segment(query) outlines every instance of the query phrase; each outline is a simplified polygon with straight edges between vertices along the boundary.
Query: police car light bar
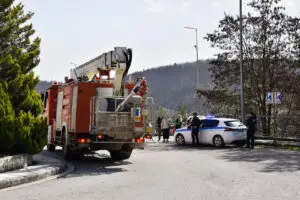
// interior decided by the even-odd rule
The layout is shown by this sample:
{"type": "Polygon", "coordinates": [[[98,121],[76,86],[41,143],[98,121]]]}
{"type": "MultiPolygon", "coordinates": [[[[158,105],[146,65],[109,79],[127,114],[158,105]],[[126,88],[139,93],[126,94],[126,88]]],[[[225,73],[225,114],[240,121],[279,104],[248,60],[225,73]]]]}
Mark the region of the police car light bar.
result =
{"type": "Polygon", "coordinates": [[[209,114],[205,116],[207,117],[205,118],[215,118],[215,116],[211,114],[209,114]]]}

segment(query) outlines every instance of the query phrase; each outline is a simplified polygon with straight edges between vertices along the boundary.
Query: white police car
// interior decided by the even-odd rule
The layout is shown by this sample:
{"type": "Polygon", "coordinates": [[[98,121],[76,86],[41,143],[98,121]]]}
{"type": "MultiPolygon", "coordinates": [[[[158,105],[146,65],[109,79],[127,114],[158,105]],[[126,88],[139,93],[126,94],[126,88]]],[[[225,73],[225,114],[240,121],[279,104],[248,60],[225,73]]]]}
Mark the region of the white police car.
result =
{"type": "MultiPolygon", "coordinates": [[[[202,124],[199,130],[199,142],[202,144],[206,144],[213,145],[218,147],[222,147],[228,144],[234,144],[240,147],[245,145],[246,139],[247,127],[243,123],[236,119],[230,118],[217,118],[209,116],[205,118],[200,118],[202,124]]],[[[174,136],[175,140],[178,145],[184,145],[190,143],[192,143],[191,130],[190,128],[184,127],[185,128],[176,129],[174,136]]]]}

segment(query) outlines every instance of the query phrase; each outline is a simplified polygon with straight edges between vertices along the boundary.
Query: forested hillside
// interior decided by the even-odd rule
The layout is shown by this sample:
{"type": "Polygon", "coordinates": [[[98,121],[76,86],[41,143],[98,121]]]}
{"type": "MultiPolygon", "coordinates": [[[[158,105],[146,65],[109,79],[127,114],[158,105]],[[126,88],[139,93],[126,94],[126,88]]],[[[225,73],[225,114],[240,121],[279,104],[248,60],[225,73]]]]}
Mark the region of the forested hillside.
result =
{"type": "MultiPolygon", "coordinates": [[[[197,67],[200,69],[200,88],[207,88],[210,80],[210,74],[208,70],[209,66],[207,61],[199,61],[197,66],[195,63],[189,63],[177,64],[148,69],[140,72],[136,72],[131,74],[133,80],[137,80],[135,78],[144,76],[148,82],[149,88],[149,95],[155,98],[157,104],[170,109],[175,110],[180,105],[185,105],[192,111],[197,109],[197,104],[195,108],[195,103],[200,101],[196,99],[195,93],[196,94],[195,90],[197,77],[197,67]]],[[[42,91],[46,89],[52,82],[42,81],[36,87],[36,91],[42,91]]]]}
{"type": "Polygon", "coordinates": [[[200,70],[200,88],[207,88],[210,81],[210,74],[208,70],[209,66],[207,61],[199,61],[198,66],[194,63],[174,64],[175,65],[164,66],[147,70],[140,72],[136,72],[131,75],[135,78],[143,76],[147,79],[149,86],[149,96],[155,97],[157,104],[170,109],[176,109],[180,105],[185,105],[191,110],[195,110],[197,107],[196,103],[199,102],[195,95],[196,94],[195,89],[197,82],[197,66],[200,70]]]}

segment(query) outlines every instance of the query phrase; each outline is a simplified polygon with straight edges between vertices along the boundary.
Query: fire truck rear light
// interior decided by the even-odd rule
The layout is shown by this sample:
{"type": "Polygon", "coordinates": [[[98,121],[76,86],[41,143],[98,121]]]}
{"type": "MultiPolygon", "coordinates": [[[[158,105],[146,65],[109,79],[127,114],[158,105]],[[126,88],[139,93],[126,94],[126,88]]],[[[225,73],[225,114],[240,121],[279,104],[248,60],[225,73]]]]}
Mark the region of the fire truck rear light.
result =
{"type": "Polygon", "coordinates": [[[144,137],[147,139],[151,139],[153,137],[149,134],[148,134],[144,137]]]}
{"type": "Polygon", "coordinates": [[[82,144],[83,144],[87,142],[88,141],[84,138],[82,138],[77,141],[82,144]]]}
{"type": "Polygon", "coordinates": [[[144,138],[136,138],[135,141],[137,143],[144,143],[145,142],[144,138]]]}

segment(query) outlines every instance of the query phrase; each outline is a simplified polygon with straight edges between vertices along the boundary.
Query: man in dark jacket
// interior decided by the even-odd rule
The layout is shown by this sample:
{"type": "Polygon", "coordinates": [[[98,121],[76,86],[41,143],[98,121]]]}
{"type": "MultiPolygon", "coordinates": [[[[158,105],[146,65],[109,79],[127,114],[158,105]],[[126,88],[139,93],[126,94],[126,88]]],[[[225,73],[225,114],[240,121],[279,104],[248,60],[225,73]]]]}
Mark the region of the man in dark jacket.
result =
{"type": "Polygon", "coordinates": [[[251,111],[251,115],[246,121],[246,126],[248,127],[247,136],[247,146],[245,147],[249,148],[251,145],[251,148],[254,148],[254,136],[256,128],[256,124],[257,120],[256,115],[252,112],[251,111]]]}
{"type": "Polygon", "coordinates": [[[201,125],[201,121],[200,120],[197,116],[197,113],[193,113],[193,117],[191,122],[191,126],[192,132],[191,131],[192,139],[192,143],[195,144],[195,140],[196,140],[196,144],[199,144],[199,129],[201,125]]]}
{"type": "Polygon", "coordinates": [[[162,118],[160,117],[158,117],[156,123],[156,128],[158,135],[158,141],[156,142],[159,142],[161,138],[161,132],[162,132],[161,128],[161,124],[162,118]]]}

